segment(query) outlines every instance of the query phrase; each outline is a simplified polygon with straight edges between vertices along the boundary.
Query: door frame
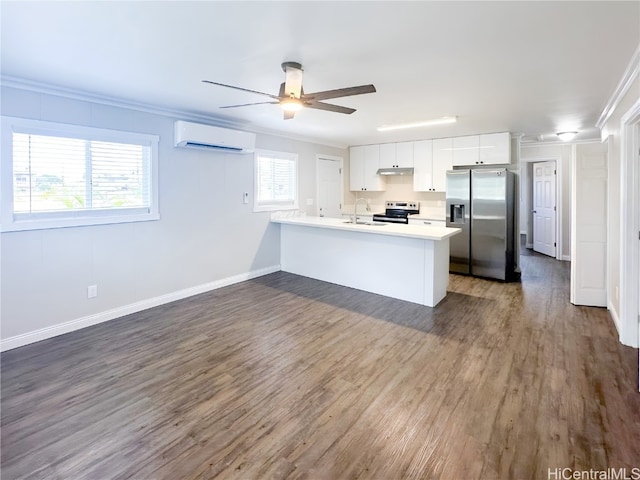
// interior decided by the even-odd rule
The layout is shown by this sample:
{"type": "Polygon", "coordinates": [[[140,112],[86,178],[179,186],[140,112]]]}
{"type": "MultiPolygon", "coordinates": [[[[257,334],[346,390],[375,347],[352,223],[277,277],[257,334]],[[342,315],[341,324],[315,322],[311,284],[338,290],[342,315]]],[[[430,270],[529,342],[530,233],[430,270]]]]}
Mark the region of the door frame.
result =
{"type": "Polygon", "coordinates": [[[341,211],[343,210],[344,204],[344,157],[322,154],[316,154],[315,170],[316,184],[315,206],[314,210],[319,217],[320,191],[320,180],[319,169],[320,161],[324,160],[335,161],[339,162],[341,182],[340,183],[340,199],[341,211]]]}
{"type": "Polygon", "coordinates": [[[623,344],[635,347],[640,346],[640,326],[638,321],[640,288],[640,248],[637,234],[640,230],[640,174],[637,160],[640,147],[640,98],[621,118],[621,133],[620,152],[621,156],[620,173],[621,188],[620,193],[621,217],[620,270],[620,289],[619,293],[620,311],[620,340],[623,344]]]}
{"type": "Polygon", "coordinates": [[[528,211],[520,213],[527,215],[527,248],[533,248],[533,226],[531,210],[533,209],[532,203],[533,197],[533,175],[529,174],[533,164],[548,161],[555,161],[556,165],[556,252],[555,259],[570,261],[570,256],[563,257],[563,238],[562,234],[563,216],[563,179],[562,174],[563,168],[563,161],[561,156],[547,155],[548,156],[519,158],[522,166],[524,164],[526,174],[521,176],[525,180],[522,186],[527,188],[523,193],[527,195],[527,201],[528,211]]]}

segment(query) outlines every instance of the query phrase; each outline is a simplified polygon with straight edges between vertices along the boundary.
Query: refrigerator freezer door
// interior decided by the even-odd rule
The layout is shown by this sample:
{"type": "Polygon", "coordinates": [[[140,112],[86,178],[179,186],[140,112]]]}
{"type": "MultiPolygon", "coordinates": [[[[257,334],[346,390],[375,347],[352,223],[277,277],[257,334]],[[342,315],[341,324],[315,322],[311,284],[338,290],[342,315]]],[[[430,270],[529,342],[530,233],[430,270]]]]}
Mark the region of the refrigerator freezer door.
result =
{"type": "Polygon", "coordinates": [[[505,170],[473,170],[471,179],[472,191],[472,227],[471,249],[473,253],[471,265],[472,275],[503,280],[507,279],[508,214],[509,208],[508,202],[513,201],[509,194],[509,173],[505,170]]]}
{"type": "Polygon", "coordinates": [[[461,228],[461,233],[450,238],[450,272],[468,274],[470,273],[470,263],[471,205],[470,186],[471,188],[470,174],[469,170],[447,171],[446,184],[447,227],[461,228]]]}

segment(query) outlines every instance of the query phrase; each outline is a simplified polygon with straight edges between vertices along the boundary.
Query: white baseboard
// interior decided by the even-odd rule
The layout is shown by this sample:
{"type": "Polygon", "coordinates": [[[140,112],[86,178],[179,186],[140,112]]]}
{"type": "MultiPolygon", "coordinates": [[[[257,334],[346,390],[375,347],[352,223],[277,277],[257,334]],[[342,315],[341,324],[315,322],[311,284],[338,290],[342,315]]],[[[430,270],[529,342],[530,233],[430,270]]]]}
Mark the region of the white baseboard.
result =
{"type": "Polygon", "coordinates": [[[67,333],[154,307],[192,296],[210,291],[282,270],[279,265],[269,267],[241,274],[167,294],[80,318],[41,329],[0,340],[0,351],[6,351],[67,333]]]}
{"type": "Polygon", "coordinates": [[[533,249],[533,243],[526,243],[525,246],[525,248],[529,249],[533,249]]]}
{"type": "Polygon", "coordinates": [[[570,263],[571,259],[571,256],[569,255],[563,255],[562,257],[562,261],[569,261],[570,263]]]}
{"type": "Polygon", "coordinates": [[[621,331],[621,327],[619,318],[617,312],[613,307],[612,303],[609,301],[607,304],[607,308],[612,318],[618,334],[619,339],[620,337],[621,331]]]}

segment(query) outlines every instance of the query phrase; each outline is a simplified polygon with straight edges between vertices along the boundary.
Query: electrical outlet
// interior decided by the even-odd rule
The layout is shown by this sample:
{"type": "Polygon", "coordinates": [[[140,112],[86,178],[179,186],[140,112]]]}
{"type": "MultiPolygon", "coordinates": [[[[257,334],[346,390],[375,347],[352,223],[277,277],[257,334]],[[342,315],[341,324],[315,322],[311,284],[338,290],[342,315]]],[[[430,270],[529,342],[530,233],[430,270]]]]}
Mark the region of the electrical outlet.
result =
{"type": "Polygon", "coordinates": [[[91,285],[87,287],[87,298],[93,298],[97,297],[98,294],[97,289],[97,285],[91,285]]]}

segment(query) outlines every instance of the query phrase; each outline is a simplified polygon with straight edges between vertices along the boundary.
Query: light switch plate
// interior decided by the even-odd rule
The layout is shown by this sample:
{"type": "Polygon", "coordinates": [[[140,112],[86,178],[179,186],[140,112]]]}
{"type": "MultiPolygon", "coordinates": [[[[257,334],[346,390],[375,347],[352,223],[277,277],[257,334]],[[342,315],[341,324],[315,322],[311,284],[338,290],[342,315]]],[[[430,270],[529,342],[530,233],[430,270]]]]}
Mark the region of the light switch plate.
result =
{"type": "Polygon", "coordinates": [[[249,202],[249,194],[248,192],[244,192],[243,197],[243,202],[244,204],[248,204],[249,202]]]}

